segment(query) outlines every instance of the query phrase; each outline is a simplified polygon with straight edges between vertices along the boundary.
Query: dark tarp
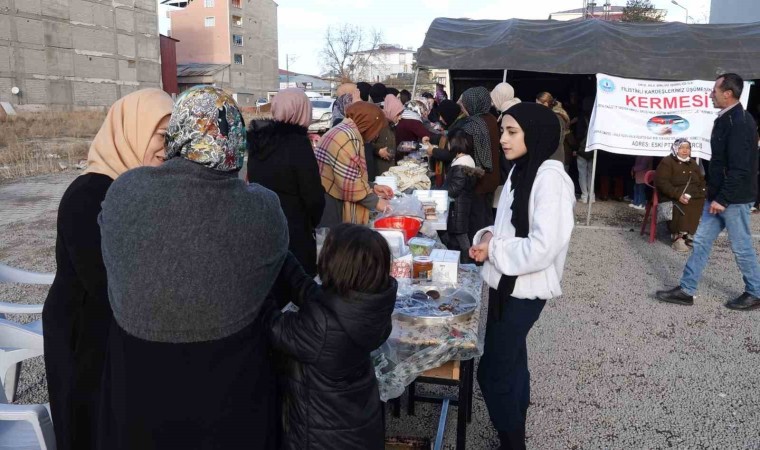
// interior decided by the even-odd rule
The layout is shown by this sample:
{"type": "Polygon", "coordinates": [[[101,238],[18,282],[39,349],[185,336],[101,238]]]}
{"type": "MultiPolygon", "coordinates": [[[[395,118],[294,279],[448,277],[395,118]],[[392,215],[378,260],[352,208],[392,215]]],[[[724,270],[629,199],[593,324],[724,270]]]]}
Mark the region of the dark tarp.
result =
{"type": "Polygon", "coordinates": [[[629,78],[667,80],[713,79],[721,72],[735,72],[747,79],[760,79],[760,23],[750,24],[688,25],[681,23],[621,23],[593,19],[562,22],[545,20],[541,21],[515,19],[500,21],[438,18],[434,20],[418,53],[417,62],[421,67],[455,69],[502,69],[563,74],[587,74],[604,73],[629,78]]]}

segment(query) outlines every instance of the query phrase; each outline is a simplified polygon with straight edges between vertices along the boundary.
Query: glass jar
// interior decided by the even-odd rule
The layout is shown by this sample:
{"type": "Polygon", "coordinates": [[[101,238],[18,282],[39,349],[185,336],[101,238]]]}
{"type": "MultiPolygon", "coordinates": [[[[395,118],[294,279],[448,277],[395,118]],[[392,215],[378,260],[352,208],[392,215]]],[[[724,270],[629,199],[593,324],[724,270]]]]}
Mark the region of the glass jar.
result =
{"type": "Polygon", "coordinates": [[[413,278],[426,281],[432,281],[433,264],[432,259],[428,256],[418,256],[413,258],[413,278]]]}

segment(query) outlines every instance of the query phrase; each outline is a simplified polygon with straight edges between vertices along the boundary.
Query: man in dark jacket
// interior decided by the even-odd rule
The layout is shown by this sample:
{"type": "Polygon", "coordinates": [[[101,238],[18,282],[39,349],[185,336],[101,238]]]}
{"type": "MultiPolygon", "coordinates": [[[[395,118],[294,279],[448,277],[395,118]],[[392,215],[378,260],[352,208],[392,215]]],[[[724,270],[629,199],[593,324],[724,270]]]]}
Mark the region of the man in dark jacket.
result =
{"type": "Polygon", "coordinates": [[[721,109],[715,122],[711,138],[712,158],[709,170],[707,201],[693,244],[693,252],[686,265],[678,288],[657,292],[657,298],[661,301],[685,305],[692,305],[699,281],[708,261],[713,243],[720,232],[726,229],[736,260],[745,282],[745,291],[741,296],[726,303],[726,307],[737,310],[750,310],[760,308],[760,268],[754,248],[750,228],[750,210],[757,196],[758,142],[757,125],[752,117],[742,106],[739,101],[743,88],[743,79],[737,75],[731,73],[718,76],[712,94],[714,106],[721,109]]]}

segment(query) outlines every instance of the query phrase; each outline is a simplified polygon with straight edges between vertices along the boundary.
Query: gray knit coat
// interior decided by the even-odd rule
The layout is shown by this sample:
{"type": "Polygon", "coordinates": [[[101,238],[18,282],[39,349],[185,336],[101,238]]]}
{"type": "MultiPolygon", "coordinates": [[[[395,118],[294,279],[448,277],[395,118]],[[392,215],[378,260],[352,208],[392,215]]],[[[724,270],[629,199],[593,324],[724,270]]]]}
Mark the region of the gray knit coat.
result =
{"type": "Polygon", "coordinates": [[[219,172],[181,158],[175,158],[158,167],[143,167],[126,172],[112,184],[103,203],[100,221],[103,259],[107,270],[109,299],[116,323],[129,334],[144,340],[171,343],[186,343],[221,339],[240,331],[258,317],[284,260],[288,246],[287,225],[276,194],[260,186],[247,186],[232,173],[219,172]]]}

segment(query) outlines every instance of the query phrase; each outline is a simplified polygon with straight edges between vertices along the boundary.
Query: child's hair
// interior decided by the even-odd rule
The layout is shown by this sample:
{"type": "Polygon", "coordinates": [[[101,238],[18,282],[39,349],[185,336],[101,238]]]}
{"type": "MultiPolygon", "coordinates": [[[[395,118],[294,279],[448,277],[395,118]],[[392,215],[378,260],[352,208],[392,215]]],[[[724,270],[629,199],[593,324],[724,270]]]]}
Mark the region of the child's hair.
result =
{"type": "Polygon", "coordinates": [[[366,227],[352,224],[340,224],[332,229],[325,240],[318,261],[318,272],[324,288],[345,296],[351,291],[370,293],[379,293],[388,287],[390,275],[391,255],[387,242],[380,234],[366,227]]]}
{"type": "Polygon", "coordinates": [[[462,153],[464,154],[471,155],[474,147],[473,138],[462,129],[458,128],[448,135],[449,146],[449,150],[455,155],[462,153]]]}

